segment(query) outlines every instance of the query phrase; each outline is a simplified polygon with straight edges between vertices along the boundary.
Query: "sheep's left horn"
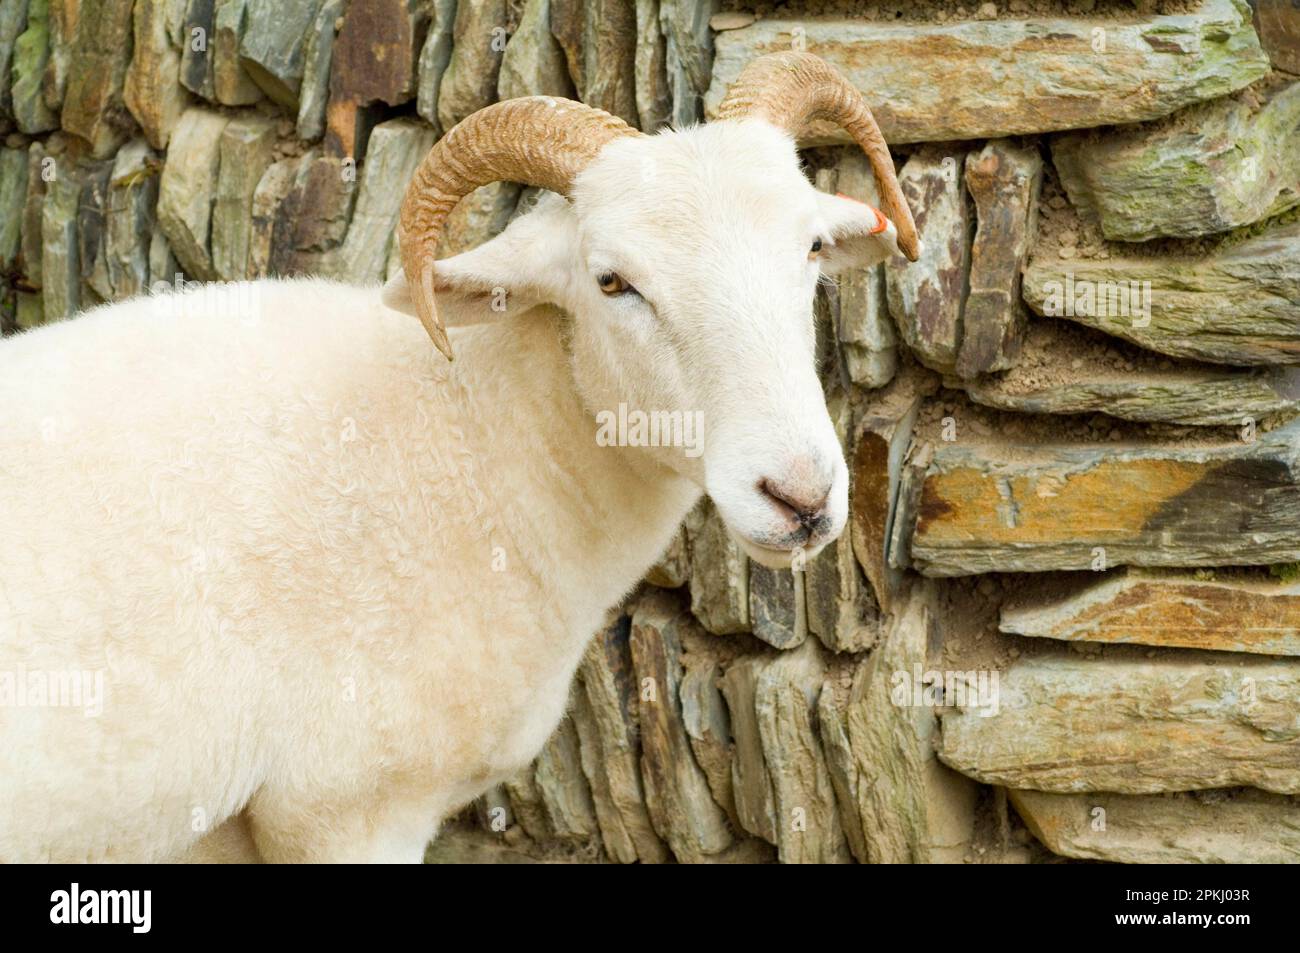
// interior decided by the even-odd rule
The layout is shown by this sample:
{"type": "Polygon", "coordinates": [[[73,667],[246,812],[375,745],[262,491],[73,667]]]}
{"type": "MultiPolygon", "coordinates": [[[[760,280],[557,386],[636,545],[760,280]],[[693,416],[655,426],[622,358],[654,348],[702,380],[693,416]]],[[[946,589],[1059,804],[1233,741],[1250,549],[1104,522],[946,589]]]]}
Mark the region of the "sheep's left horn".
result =
{"type": "Polygon", "coordinates": [[[436,346],[448,359],[452,358],[451,346],[435,302],[435,253],[446,219],[460,200],[479,187],[497,181],[510,181],[567,194],[577,174],[613,139],[641,134],[618,117],[571,100],[547,97],[525,97],[498,103],[477,111],[459,123],[435,144],[414,175],[402,206],[398,234],[402,263],[421,322],[436,346]]]}
{"type": "Polygon", "coordinates": [[[754,116],[765,119],[796,137],[810,121],[819,119],[833,122],[844,128],[865,152],[872,167],[884,212],[896,225],[899,248],[909,260],[916,261],[919,255],[919,240],[912,216],[895,175],[892,158],[877,124],[862,96],[843,76],[820,57],[806,52],[787,51],[763,55],[749,63],[730,88],[718,110],[718,119],[736,119],[754,116]]]}

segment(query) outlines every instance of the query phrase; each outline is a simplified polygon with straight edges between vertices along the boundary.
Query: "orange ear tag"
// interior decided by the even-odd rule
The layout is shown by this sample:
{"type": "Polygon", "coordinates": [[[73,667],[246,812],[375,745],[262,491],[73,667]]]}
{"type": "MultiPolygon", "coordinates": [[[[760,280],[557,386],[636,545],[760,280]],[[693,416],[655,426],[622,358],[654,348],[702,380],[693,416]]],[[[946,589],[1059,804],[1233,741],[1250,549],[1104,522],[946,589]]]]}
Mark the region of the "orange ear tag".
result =
{"type": "Polygon", "coordinates": [[[836,193],[837,197],[849,200],[861,205],[865,206],[872,211],[876,219],[876,225],[870,230],[869,234],[877,234],[885,230],[889,223],[887,218],[876,208],[851,196],[841,193],[836,193]]]}

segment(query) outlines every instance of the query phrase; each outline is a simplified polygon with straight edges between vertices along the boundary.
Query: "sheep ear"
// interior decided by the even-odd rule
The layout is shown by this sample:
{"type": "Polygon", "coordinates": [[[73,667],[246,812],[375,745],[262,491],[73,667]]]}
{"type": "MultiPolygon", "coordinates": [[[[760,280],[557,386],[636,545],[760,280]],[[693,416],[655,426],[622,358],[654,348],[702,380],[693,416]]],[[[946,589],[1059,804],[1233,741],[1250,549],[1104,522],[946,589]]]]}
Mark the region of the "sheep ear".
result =
{"type": "Polygon", "coordinates": [[[825,232],[823,251],[823,272],[833,275],[849,269],[865,267],[879,263],[894,255],[901,255],[897,242],[897,231],[894,223],[875,207],[847,196],[819,194],[818,199],[825,232]]]}
{"type": "MultiPolygon", "coordinates": [[[[435,288],[438,310],[448,328],[485,323],[511,318],[543,303],[563,306],[562,293],[577,253],[576,229],[571,207],[562,197],[547,195],[530,211],[513,220],[502,233],[470,251],[435,262],[435,288]]],[[[401,271],[386,283],[381,296],[385,306],[408,315],[417,315],[412,287],[401,271]]]]}

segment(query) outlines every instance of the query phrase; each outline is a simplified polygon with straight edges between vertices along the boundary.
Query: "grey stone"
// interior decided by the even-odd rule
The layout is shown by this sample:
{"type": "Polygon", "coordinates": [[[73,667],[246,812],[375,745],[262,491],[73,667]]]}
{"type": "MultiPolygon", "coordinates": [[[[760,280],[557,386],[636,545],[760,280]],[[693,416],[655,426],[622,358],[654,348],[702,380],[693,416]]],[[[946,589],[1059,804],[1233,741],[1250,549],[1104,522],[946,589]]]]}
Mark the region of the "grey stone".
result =
{"type": "Polygon", "coordinates": [[[271,272],[280,275],[327,273],[347,234],[356,196],[355,175],[347,159],[316,156],[302,164],[298,169],[294,184],[278,209],[273,234],[271,256],[271,272]]]}
{"type": "Polygon", "coordinates": [[[1250,224],[1300,205],[1300,83],[1288,83],[1261,91],[1262,105],[1252,96],[1229,97],[1179,113],[1160,123],[1056,137],[1052,144],[1052,158],[1071,201],[1089,216],[1099,221],[1103,234],[1110,240],[1137,242],[1163,236],[1194,237],[1250,224]]]}
{"type": "Polygon", "coordinates": [[[498,93],[501,100],[533,95],[545,95],[566,98],[574,97],[574,88],[568,72],[563,51],[550,31],[550,0],[526,0],[518,27],[507,44],[501,61],[498,82],[498,93]]]}
{"type": "Polygon", "coordinates": [[[37,141],[31,144],[28,150],[28,165],[26,195],[23,206],[20,230],[20,273],[29,287],[39,289],[42,284],[42,210],[48,182],[57,171],[57,160],[48,154],[44,143],[37,141]]]}
{"type": "Polygon", "coordinates": [[[63,101],[61,124],[65,130],[79,136],[89,143],[91,156],[97,159],[110,157],[134,130],[123,99],[124,83],[133,50],[132,15],[134,0],[100,0],[96,3],[82,5],[63,101]]]}
{"type": "Polygon", "coordinates": [[[240,51],[244,67],[252,78],[272,100],[296,114],[300,88],[304,72],[306,39],[324,0],[278,0],[274,3],[256,3],[248,7],[240,51]]]}
{"type": "Polygon", "coordinates": [[[697,763],[703,771],[714,800],[726,813],[733,827],[738,830],[742,828],[736,809],[732,764],[732,744],[730,720],[726,703],[720,688],[722,658],[720,654],[709,650],[717,644],[713,641],[695,640],[684,659],[685,671],[681,680],[680,693],[682,721],[697,763]]]}
{"type": "Polygon", "coordinates": [[[57,128],[59,119],[57,111],[46,105],[43,94],[43,78],[50,55],[50,29],[49,0],[30,0],[26,27],[16,40],[13,52],[11,93],[13,114],[19,130],[30,135],[40,134],[57,128]]]}
{"type": "MultiPolygon", "coordinates": [[[[1192,13],[1144,14],[1108,21],[1068,17],[1003,18],[950,23],[851,19],[768,19],[718,34],[705,112],[712,119],[726,91],[749,61],[767,52],[797,48],[812,50],[841,70],[866,97],[888,142],[907,142],[982,139],[1150,120],[1249,85],[1268,71],[1268,61],[1251,26],[1249,9],[1242,0],[1208,0],[1192,13]]],[[[813,123],[805,139],[810,144],[847,141],[847,134],[824,123],[813,123]]]]}
{"type": "Polygon", "coordinates": [[[438,246],[438,258],[445,258],[470,250],[500,233],[510,222],[522,188],[518,183],[494,182],[475,190],[458,204],[447,218],[438,246]]]}
{"type": "Polygon", "coordinates": [[[1293,656],[1300,656],[1300,584],[1274,579],[1262,572],[1194,572],[1183,570],[1141,570],[1129,568],[1107,573],[1088,572],[1036,585],[1034,579],[1019,587],[1001,608],[1000,630],[1024,636],[1054,639],[1293,656]]]}
{"type": "Polygon", "coordinates": [[[233,120],[225,127],[220,140],[220,166],[213,207],[211,244],[213,267],[218,277],[229,282],[249,278],[248,267],[254,192],[271,162],[276,139],[275,120],[257,115],[245,115],[233,120]]]}
{"type": "Polygon", "coordinates": [[[544,747],[536,762],[535,783],[546,812],[550,831],[556,839],[571,841],[586,841],[599,835],[598,824],[589,786],[581,766],[580,743],[571,715],[566,713],[555,732],[544,747]]]}
{"type": "Polygon", "coordinates": [[[4,128],[13,118],[12,75],[15,47],[19,35],[25,30],[27,23],[28,0],[0,0],[0,128],[4,128]]]}
{"type": "Polygon", "coordinates": [[[672,93],[667,74],[667,56],[666,39],[661,28],[659,0],[635,0],[637,42],[634,61],[635,89],[639,129],[648,133],[654,133],[671,121],[672,93]]]}
{"type": "MultiPolygon", "coordinates": [[[[875,600],[885,614],[892,611],[902,586],[902,574],[899,570],[907,564],[898,552],[896,524],[909,503],[903,486],[905,473],[904,459],[911,443],[912,431],[921,406],[920,386],[915,373],[899,376],[886,390],[873,394],[863,409],[849,461],[853,472],[849,533],[854,554],[875,594],[875,600]]],[[[909,524],[905,535],[910,536],[909,524]]]]}
{"type": "Polygon", "coordinates": [[[713,33],[709,28],[710,17],[720,8],[719,0],[660,0],[660,21],[665,40],[666,69],[672,96],[672,124],[678,128],[704,119],[704,97],[710,86],[715,54],[713,33]]]}
{"type": "Polygon", "coordinates": [[[1021,292],[1036,313],[1070,319],[1165,354],[1227,364],[1293,364],[1300,355],[1300,223],[1275,228],[1200,257],[1112,257],[1108,259],[1066,260],[1044,255],[1033,257],[1025,273],[1021,292]]]}
{"type": "Polygon", "coordinates": [[[768,777],[772,782],[774,825],[779,858],[782,863],[847,863],[851,856],[843,830],[833,784],[818,735],[815,714],[826,671],[821,651],[811,640],[795,651],[787,652],[759,667],[754,695],[755,715],[768,777]]]}
{"type": "Polygon", "coordinates": [[[432,131],[424,124],[399,118],[377,126],[372,134],[360,180],[357,199],[345,242],[322,266],[322,273],[355,284],[375,283],[382,280],[406,188],[420,162],[424,159],[434,142],[432,131]]]}
{"type": "Polygon", "coordinates": [[[672,589],[686,584],[689,579],[689,549],[684,528],[678,531],[666,551],[646,575],[646,581],[658,587],[672,589]]]}
{"type": "Polygon", "coordinates": [[[142,294],[148,290],[150,281],[150,246],[155,227],[155,212],[159,191],[159,175],[162,163],[144,139],[136,139],[124,146],[118,151],[113,164],[107,205],[104,258],[107,276],[106,297],[119,300],[142,294]]]}
{"type": "Polygon", "coordinates": [[[42,208],[42,283],[44,320],[50,322],[62,320],[75,314],[81,308],[81,278],[77,218],[84,177],[82,172],[65,163],[60,166],[59,174],[48,184],[42,208]]]}
{"type": "Polygon", "coordinates": [[[1037,319],[1028,331],[1019,366],[1008,372],[967,381],[948,379],[948,386],[963,388],[972,400],[984,405],[1024,413],[1084,414],[1100,412],[1120,419],[1202,426],[1237,426],[1300,410],[1300,371],[1293,367],[1240,368],[1203,364],[1176,364],[1148,352],[1108,345],[1095,339],[1100,336],[1052,319],[1037,319]]]}
{"type": "Polygon", "coordinates": [[[934,750],[939,729],[935,709],[918,701],[909,679],[928,669],[930,646],[937,642],[934,606],[936,595],[931,583],[918,584],[906,598],[878,646],[856,672],[842,716],[853,761],[839,770],[852,782],[846,785],[850,793],[855,790],[865,850],[870,863],[959,863],[972,840],[976,787],[937,762],[934,750]]]}
{"type": "Polygon", "coordinates": [[[196,106],[187,110],[174,131],[162,177],[157,213],[159,223],[177,259],[190,279],[212,280],[217,277],[213,268],[209,241],[213,202],[215,197],[220,159],[220,142],[229,120],[227,116],[196,106]]]}
{"type": "Polygon", "coordinates": [[[936,370],[951,372],[955,368],[960,350],[967,282],[969,277],[973,216],[961,177],[963,155],[940,155],[936,153],[918,153],[909,158],[899,175],[899,182],[912,212],[924,247],[919,260],[904,268],[886,270],[888,307],[903,340],[922,363],[936,370]]]}
{"type": "MultiPolygon", "coordinates": [[[[847,269],[838,276],[838,293],[834,307],[835,331],[848,375],[854,383],[871,388],[882,387],[892,379],[897,369],[897,335],[889,313],[885,280],[886,267],[883,263],[866,268],[847,269]]],[[[824,190],[838,192],[876,207],[880,204],[870,165],[861,149],[854,146],[843,151],[824,190]]]]}
{"type": "Polygon", "coordinates": [[[455,16],[454,41],[450,57],[440,83],[437,99],[438,121],[442,130],[449,130],[461,120],[495,101],[501,61],[509,38],[509,0],[459,0],[455,16]]]}
{"type": "Polygon", "coordinates": [[[279,217],[280,207],[296,182],[299,170],[314,159],[317,154],[313,152],[305,156],[282,159],[269,166],[260,179],[254,191],[250,207],[250,222],[246,271],[249,278],[260,278],[270,275],[275,225],[279,217]]]}
{"type": "Polygon", "coordinates": [[[215,76],[215,21],[217,0],[189,0],[186,9],[183,36],[180,81],[184,87],[209,102],[216,101],[215,76]]]}
{"type": "Polygon", "coordinates": [[[438,95],[445,72],[451,58],[457,0],[433,0],[431,10],[432,18],[420,56],[418,66],[417,112],[434,127],[435,135],[439,137],[446,131],[441,127],[438,116],[438,95]]]}
{"type": "Polygon", "coordinates": [[[803,603],[802,573],[797,574],[787,569],[771,569],[753,562],[749,569],[749,615],[752,634],[775,648],[790,649],[802,644],[807,636],[807,626],[803,603]]]}
{"type": "Polygon", "coordinates": [[[335,25],[347,7],[347,0],[325,0],[310,30],[304,49],[304,75],[300,90],[300,99],[297,117],[297,135],[299,139],[310,141],[318,140],[325,134],[326,114],[329,97],[329,84],[333,50],[336,37],[335,25]]]}
{"type": "Polygon", "coordinates": [[[647,809],[641,775],[641,752],[637,686],[630,647],[630,619],[623,615],[599,633],[587,649],[581,669],[583,707],[576,709],[575,720],[579,733],[583,766],[593,792],[594,804],[606,853],[617,862],[663,863],[671,856],[656,832],[647,809]]]}
{"type": "Polygon", "coordinates": [[[16,263],[21,247],[21,224],[28,191],[29,158],[27,149],[0,149],[0,273],[8,273],[16,263]]]}
{"type": "Polygon", "coordinates": [[[710,501],[705,500],[688,518],[686,525],[690,551],[691,573],[690,583],[691,611],[706,629],[717,634],[728,634],[748,631],[750,626],[749,607],[749,560],[730,535],[710,501]]]}
{"type": "MultiPolygon", "coordinates": [[[[246,70],[240,58],[241,41],[245,30],[247,13],[255,4],[255,0],[216,0],[213,24],[214,32],[210,54],[214,98],[219,103],[232,106],[251,105],[263,98],[263,92],[246,70]]],[[[314,38],[308,35],[308,44],[314,38]]]]}

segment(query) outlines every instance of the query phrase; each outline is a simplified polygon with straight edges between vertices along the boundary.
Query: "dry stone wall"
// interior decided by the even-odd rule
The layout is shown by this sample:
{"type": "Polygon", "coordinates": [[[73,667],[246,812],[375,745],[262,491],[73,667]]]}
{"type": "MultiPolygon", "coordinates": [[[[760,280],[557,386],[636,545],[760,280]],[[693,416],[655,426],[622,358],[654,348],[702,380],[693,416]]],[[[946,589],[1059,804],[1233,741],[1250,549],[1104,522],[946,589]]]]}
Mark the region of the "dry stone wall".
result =
{"type": "MultiPolygon", "coordinates": [[[[713,0],[0,0],[0,326],[13,334],[163,285],[307,273],[378,283],[398,266],[392,238],[403,188],[429,146],[456,121],[499,98],[533,94],[577,96],[649,131],[706,119],[746,61],[772,49],[806,48],[832,61],[866,93],[890,141],[927,250],[915,266],[894,262],[846,275],[818,296],[819,359],[829,407],[853,474],[850,529],[837,544],[788,573],[751,565],[706,501],[690,516],[667,554],[589,646],[565,719],[534,765],[471,806],[431,848],[430,859],[745,862],[1295,861],[1300,858],[1300,174],[1300,12],[1290,0],[915,0],[834,0],[762,4],[713,0]]],[[[472,248],[526,208],[533,191],[502,183],[478,191],[453,214],[441,253],[472,248]]],[[[837,130],[813,123],[802,139],[818,187],[874,201],[870,170],[837,130]]]]}

